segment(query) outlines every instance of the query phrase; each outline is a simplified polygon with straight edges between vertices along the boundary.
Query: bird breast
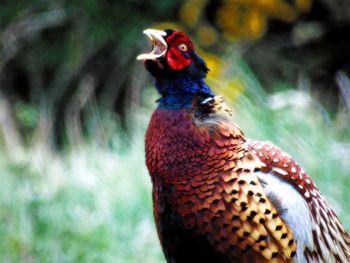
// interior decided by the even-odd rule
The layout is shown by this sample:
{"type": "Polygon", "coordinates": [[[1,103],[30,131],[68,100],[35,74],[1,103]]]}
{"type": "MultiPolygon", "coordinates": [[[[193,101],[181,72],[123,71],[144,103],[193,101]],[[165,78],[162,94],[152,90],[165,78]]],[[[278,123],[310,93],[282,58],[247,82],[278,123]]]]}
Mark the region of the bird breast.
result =
{"type": "Polygon", "coordinates": [[[237,135],[234,129],[224,125],[220,125],[220,122],[216,123],[211,119],[206,122],[198,122],[191,111],[185,110],[175,111],[171,110],[157,109],[153,114],[146,135],[146,163],[151,175],[159,175],[169,180],[180,180],[192,178],[199,175],[208,174],[214,171],[231,168],[233,164],[231,160],[236,159],[242,149],[237,149],[241,146],[237,142],[237,135]]]}

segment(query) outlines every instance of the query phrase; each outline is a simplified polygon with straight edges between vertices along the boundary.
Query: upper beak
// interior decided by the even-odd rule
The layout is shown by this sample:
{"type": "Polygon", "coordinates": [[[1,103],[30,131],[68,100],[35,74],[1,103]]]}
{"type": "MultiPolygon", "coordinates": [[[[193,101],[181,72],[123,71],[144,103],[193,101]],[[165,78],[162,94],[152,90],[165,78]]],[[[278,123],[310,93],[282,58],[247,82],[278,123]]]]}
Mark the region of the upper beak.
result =
{"type": "Polygon", "coordinates": [[[149,53],[142,54],[138,56],[137,55],[137,60],[155,60],[165,54],[167,50],[167,44],[163,37],[167,35],[165,31],[158,30],[152,29],[147,29],[142,32],[145,34],[149,37],[152,42],[153,46],[153,50],[149,53]]]}

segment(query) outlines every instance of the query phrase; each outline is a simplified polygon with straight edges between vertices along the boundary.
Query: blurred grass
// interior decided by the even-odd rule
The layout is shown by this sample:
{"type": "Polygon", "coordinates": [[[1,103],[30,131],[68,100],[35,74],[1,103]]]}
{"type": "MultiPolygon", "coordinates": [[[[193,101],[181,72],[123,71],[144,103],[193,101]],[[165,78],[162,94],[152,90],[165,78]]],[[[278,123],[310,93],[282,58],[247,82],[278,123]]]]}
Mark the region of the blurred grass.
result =
{"type": "Polygon", "coordinates": [[[143,137],[146,121],[139,116],[137,121],[140,125],[130,137],[120,132],[113,139],[114,143],[102,147],[91,141],[79,146],[73,146],[62,155],[44,147],[39,148],[34,145],[28,148],[2,156],[0,163],[0,239],[0,262],[160,262],[162,257],[159,247],[152,216],[150,182],[144,163],[143,137]]]}
{"type": "MultiPolygon", "coordinates": [[[[158,96],[153,88],[149,86],[144,93],[144,106],[136,109],[129,120],[132,132],[127,135],[119,128],[118,119],[112,114],[92,112],[90,118],[86,137],[81,139],[79,144],[67,146],[64,152],[56,152],[47,145],[32,143],[15,150],[1,148],[0,173],[0,262],[164,262],[157,237],[152,214],[151,183],[145,166],[143,138],[151,112],[155,105],[154,101],[158,96]]],[[[265,93],[247,66],[243,62],[239,61],[231,67],[235,70],[227,75],[241,79],[246,91],[236,102],[231,102],[238,122],[248,137],[263,140],[270,140],[294,156],[311,176],[337,211],[346,227],[350,230],[350,215],[347,211],[349,198],[350,180],[349,174],[350,138],[349,129],[339,131],[337,122],[327,118],[322,107],[312,98],[302,86],[297,90],[288,89],[291,85],[283,84],[279,91],[271,95],[265,93]]],[[[31,114],[39,114],[34,110],[22,105],[18,110],[18,116],[30,124],[31,114]]],[[[225,92],[218,87],[217,93],[225,92]]]]}

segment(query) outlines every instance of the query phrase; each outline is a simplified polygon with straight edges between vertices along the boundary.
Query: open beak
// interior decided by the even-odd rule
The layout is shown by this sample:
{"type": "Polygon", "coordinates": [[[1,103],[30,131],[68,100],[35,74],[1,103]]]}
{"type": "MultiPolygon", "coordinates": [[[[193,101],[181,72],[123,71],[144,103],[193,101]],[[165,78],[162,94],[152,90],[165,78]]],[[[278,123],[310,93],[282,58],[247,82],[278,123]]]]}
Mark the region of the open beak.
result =
{"type": "Polygon", "coordinates": [[[161,57],[166,53],[167,49],[167,44],[164,39],[163,37],[167,35],[165,31],[158,30],[152,29],[147,29],[142,32],[145,34],[149,37],[152,42],[153,46],[153,50],[149,53],[142,54],[138,56],[137,55],[137,60],[155,60],[160,57],[161,57]]]}

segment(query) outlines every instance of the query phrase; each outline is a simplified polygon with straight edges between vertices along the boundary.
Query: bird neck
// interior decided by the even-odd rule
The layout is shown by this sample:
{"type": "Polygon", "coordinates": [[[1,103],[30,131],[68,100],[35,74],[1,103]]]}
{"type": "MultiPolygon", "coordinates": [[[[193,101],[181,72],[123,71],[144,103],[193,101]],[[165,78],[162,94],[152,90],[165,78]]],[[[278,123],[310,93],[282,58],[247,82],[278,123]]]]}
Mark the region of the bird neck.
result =
{"type": "Polygon", "coordinates": [[[208,86],[203,79],[195,79],[185,76],[175,79],[156,79],[156,88],[162,97],[160,98],[158,108],[178,110],[179,109],[187,109],[192,108],[192,103],[194,98],[200,96],[205,98],[208,97],[214,97],[215,95],[208,86]]]}

